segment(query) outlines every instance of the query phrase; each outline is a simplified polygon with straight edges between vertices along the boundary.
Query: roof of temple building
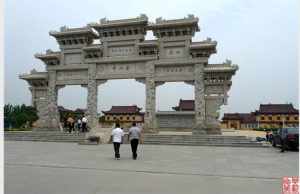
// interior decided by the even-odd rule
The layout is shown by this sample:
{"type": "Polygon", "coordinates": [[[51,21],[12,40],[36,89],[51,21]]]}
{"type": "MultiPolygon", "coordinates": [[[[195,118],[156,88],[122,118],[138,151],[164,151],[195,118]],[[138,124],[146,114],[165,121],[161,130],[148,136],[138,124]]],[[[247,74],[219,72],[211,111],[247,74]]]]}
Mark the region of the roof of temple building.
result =
{"type": "Polygon", "coordinates": [[[143,114],[139,111],[143,108],[139,108],[138,106],[134,105],[130,106],[112,106],[110,110],[106,111],[101,111],[105,114],[143,114]]]}
{"type": "Polygon", "coordinates": [[[194,111],[194,100],[184,100],[180,99],[178,106],[174,107],[172,107],[173,110],[180,111],[194,111]]]}
{"type": "Polygon", "coordinates": [[[74,110],[68,109],[62,106],[58,106],[58,110],[64,112],[68,112],[72,113],[70,112],[77,113],[84,113],[88,110],[86,109],[78,108],[74,110]]]}
{"type": "Polygon", "coordinates": [[[296,110],[293,106],[293,104],[260,104],[259,110],[255,112],[258,114],[298,114],[299,112],[297,108],[296,110]]]}
{"type": "Polygon", "coordinates": [[[254,113],[253,112],[251,113],[225,113],[222,119],[222,121],[231,120],[240,120],[241,123],[254,123],[256,122],[256,118],[254,113]]]}

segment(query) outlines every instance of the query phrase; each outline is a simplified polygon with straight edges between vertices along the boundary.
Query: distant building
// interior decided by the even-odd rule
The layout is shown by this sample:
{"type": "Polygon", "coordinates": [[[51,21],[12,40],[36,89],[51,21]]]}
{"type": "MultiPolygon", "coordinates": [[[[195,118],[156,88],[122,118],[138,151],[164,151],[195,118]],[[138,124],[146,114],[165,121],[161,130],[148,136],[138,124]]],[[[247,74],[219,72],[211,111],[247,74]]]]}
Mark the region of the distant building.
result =
{"type": "Polygon", "coordinates": [[[184,100],[180,99],[178,106],[174,107],[172,107],[173,110],[178,111],[193,111],[195,110],[194,101],[195,100],[184,100]]]}
{"type": "Polygon", "coordinates": [[[236,129],[254,129],[258,127],[255,114],[253,113],[225,113],[223,119],[222,117],[221,127],[227,129],[231,129],[229,128],[236,129]]]}
{"type": "Polygon", "coordinates": [[[116,122],[120,123],[123,127],[127,128],[131,126],[133,122],[138,123],[143,123],[144,121],[144,113],[142,112],[140,112],[142,108],[137,107],[136,105],[131,105],[133,106],[112,106],[110,110],[101,112],[104,113],[104,122],[109,123],[116,123],[116,122]]]}
{"type": "Polygon", "coordinates": [[[229,128],[237,129],[241,129],[270,128],[293,127],[298,126],[299,118],[298,114],[300,114],[298,110],[294,108],[292,104],[261,104],[258,110],[254,112],[248,113],[225,113],[222,119],[221,126],[226,129],[231,129],[229,128]]]}
{"type": "Polygon", "coordinates": [[[294,108],[292,104],[261,104],[258,111],[255,112],[256,116],[256,119],[260,128],[272,128],[289,127],[298,126],[299,122],[299,110],[294,108]]]}

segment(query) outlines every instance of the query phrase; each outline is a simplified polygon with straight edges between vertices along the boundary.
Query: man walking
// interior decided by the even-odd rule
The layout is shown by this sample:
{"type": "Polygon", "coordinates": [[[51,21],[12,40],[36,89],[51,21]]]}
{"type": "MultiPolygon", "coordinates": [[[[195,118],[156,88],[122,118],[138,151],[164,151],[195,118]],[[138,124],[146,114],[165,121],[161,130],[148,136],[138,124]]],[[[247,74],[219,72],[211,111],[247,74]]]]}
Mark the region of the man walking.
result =
{"type": "Polygon", "coordinates": [[[120,124],[118,122],[116,125],[116,128],[112,130],[112,132],[111,136],[114,147],[115,157],[115,159],[119,160],[120,159],[120,155],[119,151],[121,142],[122,144],[124,134],[123,130],[120,128],[120,124]]]}
{"type": "Polygon", "coordinates": [[[132,153],[132,157],[135,161],[137,157],[137,150],[139,142],[139,141],[141,138],[141,129],[135,125],[137,124],[135,123],[133,123],[131,128],[129,130],[129,135],[128,137],[131,145],[132,153]]]}
{"type": "Polygon", "coordinates": [[[85,116],[82,118],[82,124],[81,122],[82,125],[81,127],[82,129],[83,134],[85,132],[87,132],[87,123],[88,121],[86,117],[85,116]]]}

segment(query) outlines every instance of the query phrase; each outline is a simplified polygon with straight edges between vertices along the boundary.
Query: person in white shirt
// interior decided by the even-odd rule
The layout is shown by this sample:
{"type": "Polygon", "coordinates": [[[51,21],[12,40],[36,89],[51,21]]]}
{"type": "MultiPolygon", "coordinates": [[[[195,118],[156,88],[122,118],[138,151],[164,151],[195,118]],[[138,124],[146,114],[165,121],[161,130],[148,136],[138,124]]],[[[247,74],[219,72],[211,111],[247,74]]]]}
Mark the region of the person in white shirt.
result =
{"type": "Polygon", "coordinates": [[[114,147],[115,155],[115,159],[119,160],[120,158],[120,154],[119,152],[120,146],[123,141],[124,132],[123,131],[120,127],[120,125],[118,122],[116,125],[116,128],[112,130],[112,135],[111,133],[112,140],[114,147]]]}
{"type": "Polygon", "coordinates": [[[81,129],[82,122],[80,118],[77,120],[77,132],[80,133],[81,129]]]}
{"type": "Polygon", "coordinates": [[[87,132],[87,123],[88,121],[86,117],[84,116],[82,119],[82,127],[81,125],[82,129],[82,132],[87,132]]]}

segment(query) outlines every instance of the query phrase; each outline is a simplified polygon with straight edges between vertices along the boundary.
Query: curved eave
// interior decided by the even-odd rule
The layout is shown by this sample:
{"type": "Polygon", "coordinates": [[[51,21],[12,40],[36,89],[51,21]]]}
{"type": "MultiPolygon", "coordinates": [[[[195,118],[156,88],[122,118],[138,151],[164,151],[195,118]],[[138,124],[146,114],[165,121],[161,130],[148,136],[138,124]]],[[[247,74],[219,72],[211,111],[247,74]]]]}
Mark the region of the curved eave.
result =
{"type": "Polygon", "coordinates": [[[238,70],[238,66],[234,65],[232,66],[228,67],[224,66],[226,67],[222,66],[224,67],[220,66],[222,67],[205,67],[204,70],[206,72],[230,72],[234,73],[238,70]]]}
{"type": "Polygon", "coordinates": [[[51,54],[35,54],[34,57],[38,59],[44,60],[51,59],[60,59],[60,53],[55,53],[51,54]]]}
{"type": "Polygon", "coordinates": [[[41,73],[27,74],[23,74],[19,75],[19,78],[25,80],[44,80],[42,79],[46,80],[48,79],[48,75],[45,71],[45,73],[41,73]]]}
{"type": "Polygon", "coordinates": [[[50,35],[56,38],[66,37],[71,36],[81,35],[86,36],[92,36],[93,38],[97,38],[99,37],[98,33],[91,29],[83,29],[79,30],[69,30],[62,32],[54,31],[50,31],[49,34],[50,35]]]}
{"type": "Polygon", "coordinates": [[[201,43],[193,44],[193,42],[190,46],[190,49],[193,50],[199,50],[212,49],[216,49],[217,43],[218,42],[214,42],[210,43],[201,43]]]}

